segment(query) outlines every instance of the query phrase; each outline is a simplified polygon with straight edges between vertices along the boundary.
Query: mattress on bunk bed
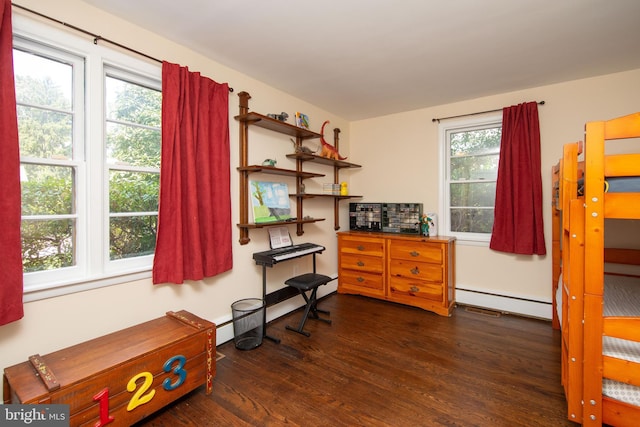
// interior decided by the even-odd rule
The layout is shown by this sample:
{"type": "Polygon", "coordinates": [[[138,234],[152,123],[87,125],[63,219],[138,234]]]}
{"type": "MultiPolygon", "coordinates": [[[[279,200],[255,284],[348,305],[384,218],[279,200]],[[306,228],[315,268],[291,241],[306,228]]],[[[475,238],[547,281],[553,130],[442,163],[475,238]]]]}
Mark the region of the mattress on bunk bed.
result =
{"type": "MultiPolygon", "coordinates": [[[[629,193],[640,192],[640,176],[630,176],[628,177],[611,177],[605,178],[605,192],[614,193],[629,193]]],[[[578,181],[578,195],[584,195],[584,178],[580,178],[578,181]]]]}
{"type": "Polygon", "coordinates": [[[640,192],[640,177],[636,176],[632,176],[628,177],[615,177],[605,178],[605,191],[608,192],[625,193],[636,192],[640,192]]]}
{"type": "MultiPolygon", "coordinates": [[[[605,274],[605,279],[607,284],[612,284],[609,293],[605,295],[605,309],[604,314],[609,316],[613,315],[628,316],[640,316],[640,270],[638,266],[624,265],[606,263],[605,267],[608,272],[614,272],[619,274],[605,274]],[[638,277],[630,276],[632,277],[624,276],[624,274],[631,274],[638,275],[638,277]]],[[[563,293],[562,272],[559,276],[555,295],[556,307],[556,312],[560,325],[562,325],[562,301],[563,293]]]]}
{"type": "MultiPolygon", "coordinates": [[[[640,316],[640,278],[627,276],[605,274],[604,311],[604,316],[640,316]]],[[[640,363],[640,343],[631,341],[608,337],[603,337],[603,354],[608,356],[640,363]]],[[[640,406],[640,387],[637,387],[603,378],[603,394],[614,399],[640,406]]]]}

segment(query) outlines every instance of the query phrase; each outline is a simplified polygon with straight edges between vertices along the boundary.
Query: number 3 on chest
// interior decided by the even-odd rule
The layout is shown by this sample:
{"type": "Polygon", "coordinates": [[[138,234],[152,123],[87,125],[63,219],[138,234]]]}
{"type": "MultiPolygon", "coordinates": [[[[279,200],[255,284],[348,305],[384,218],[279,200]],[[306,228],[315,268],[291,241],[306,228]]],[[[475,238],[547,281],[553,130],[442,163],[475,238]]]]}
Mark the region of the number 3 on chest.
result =
{"type": "MultiPolygon", "coordinates": [[[[155,395],[155,391],[152,387],[153,381],[153,374],[147,371],[136,374],[127,382],[127,392],[135,392],[127,406],[127,411],[131,411],[138,407],[151,401],[155,395]],[[138,387],[137,380],[143,378],[142,384],[138,387]]],[[[164,372],[172,372],[176,377],[173,383],[170,377],[165,378],[162,384],[164,389],[168,391],[174,390],[185,382],[187,376],[187,372],[184,368],[186,363],[186,357],[182,355],[177,355],[170,358],[164,363],[163,368],[164,372]]],[[[103,426],[116,420],[109,415],[108,404],[109,398],[108,389],[107,387],[93,397],[93,401],[100,401],[100,420],[95,426],[103,426]]]]}

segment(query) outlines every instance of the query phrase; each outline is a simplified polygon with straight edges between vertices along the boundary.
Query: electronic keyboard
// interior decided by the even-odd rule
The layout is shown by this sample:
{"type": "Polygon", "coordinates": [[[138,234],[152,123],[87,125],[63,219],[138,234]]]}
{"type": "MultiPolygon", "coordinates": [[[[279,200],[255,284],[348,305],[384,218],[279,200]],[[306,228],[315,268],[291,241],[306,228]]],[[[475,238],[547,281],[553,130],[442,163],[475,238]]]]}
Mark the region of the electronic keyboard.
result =
{"type": "Polygon", "coordinates": [[[323,246],[311,243],[303,243],[295,245],[259,252],[253,254],[253,258],[258,265],[262,265],[271,266],[279,262],[304,256],[311,254],[320,253],[327,249],[323,246]]]}

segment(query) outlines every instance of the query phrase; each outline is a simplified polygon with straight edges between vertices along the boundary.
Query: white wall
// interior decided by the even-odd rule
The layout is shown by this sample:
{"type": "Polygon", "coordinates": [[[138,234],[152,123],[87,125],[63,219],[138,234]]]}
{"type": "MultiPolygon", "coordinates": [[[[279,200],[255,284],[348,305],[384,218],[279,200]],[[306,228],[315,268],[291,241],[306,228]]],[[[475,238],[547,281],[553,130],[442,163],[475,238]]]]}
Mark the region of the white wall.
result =
{"type": "MultiPolygon", "coordinates": [[[[366,195],[366,201],[422,202],[427,211],[439,211],[441,169],[438,126],[431,119],[491,110],[528,101],[546,101],[545,106],[539,106],[543,189],[543,207],[547,256],[518,256],[495,252],[484,246],[457,245],[457,287],[544,302],[551,302],[551,212],[550,171],[561,155],[563,144],[583,139],[584,127],[586,121],[605,120],[640,111],[640,70],[627,72],[535,88],[355,122],[351,124],[351,156],[365,166],[362,170],[352,176],[351,186],[356,192],[366,195]]],[[[533,312],[524,313],[549,318],[552,310],[545,304],[536,306],[533,312]]],[[[511,305],[504,308],[503,302],[496,302],[495,308],[522,313],[522,307],[516,307],[516,301],[511,301],[511,305]]],[[[473,294],[458,292],[458,300],[472,304],[473,294]]],[[[486,306],[490,302],[482,300],[481,304],[486,306]]]]}
{"type": "MultiPolygon", "coordinates": [[[[285,111],[289,113],[291,122],[295,111],[307,112],[311,121],[311,129],[319,132],[323,120],[332,121],[325,129],[328,141],[333,141],[333,127],[341,128],[340,152],[349,154],[349,124],[343,119],[223,66],[171,41],[102,12],[78,0],[59,0],[52,2],[21,0],[18,4],[121,43],[154,57],[183,65],[219,82],[227,82],[236,91],[230,95],[229,110],[231,153],[231,178],[233,234],[233,270],[213,278],[179,285],[152,285],[150,279],[26,303],[24,319],[0,327],[0,369],[28,360],[32,354],[44,354],[164,315],[166,311],[183,309],[220,324],[231,319],[230,303],[243,298],[262,297],[262,270],[253,262],[252,253],[269,249],[266,230],[251,230],[251,243],[239,245],[238,183],[238,124],[233,117],[238,114],[238,92],[247,90],[253,98],[249,101],[250,109],[264,114],[285,111]]],[[[305,213],[326,221],[305,225],[303,236],[296,236],[295,225],[288,226],[296,244],[309,241],[325,245],[328,251],[318,257],[318,270],[329,275],[337,275],[336,240],[332,199],[311,199],[305,206],[305,213]]],[[[266,158],[276,158],[280,167],[295,168],[295,163],[284,156],[293,151],[289,138],[257,129],[250,131],[249,163],[259,163],[266,158]]],[[[281,288],[284,280],[295,273],[308,271],[311,267],[311,256],[281,264],[268,270],[269,292],[281,288]]],[[[302,304],[302,298],[298,297],[268,311],[271,318],[302,304]]],[[[307,169],[327,174],[326,182],[333,182],[332,168],[305,164],[307,169]]],[[[325,294],[337,287],[335,281],[323,288],[321,294],[325,294]]],[[[34,17],[14,7],[14,15],[34,17]]],[[[317,141],[304,143],[313,147],[317,141]]],[[[86,43],[94,43],[88,35],[86,43]]],[[[233,338],[227,334],[224,339],[233,338]]]]}

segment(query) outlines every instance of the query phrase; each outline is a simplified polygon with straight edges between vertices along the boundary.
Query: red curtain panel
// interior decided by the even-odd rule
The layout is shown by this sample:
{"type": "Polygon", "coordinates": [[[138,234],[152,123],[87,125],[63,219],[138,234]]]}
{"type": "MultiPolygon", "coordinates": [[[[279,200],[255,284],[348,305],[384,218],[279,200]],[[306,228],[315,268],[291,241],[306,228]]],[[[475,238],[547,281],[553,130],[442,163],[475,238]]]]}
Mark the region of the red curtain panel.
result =
{"type": "Polygon", "coordinates": [[[490,248],[495,250],[509,253],[531,255],[546,255],[543,225],[540,138],[538,111],[537,102],[529,102],[503,109],[502,136],[496,190],[495,215],[490,248]]]}
{"type": "Polygon", "coordinates": [[[159,220],[153,269],[153,284],[170,283],[180,284],[187,280],[198,280],[216,275],[232,268],[229,125],[228,112],[228,84],[220,84],[178,65],[164,61],[162,69],[162,153],[160,175],[159,220]]]}
{"type": "Polygon", "coordinates": [[[7,0],[0,0],[0,183],[0,251],[0,326],[22,318],[24,314],[23,307],[23,281],[21,239],[21,202],[19,146],[13,64],[12,41],[11,2],[7,0]]]}

